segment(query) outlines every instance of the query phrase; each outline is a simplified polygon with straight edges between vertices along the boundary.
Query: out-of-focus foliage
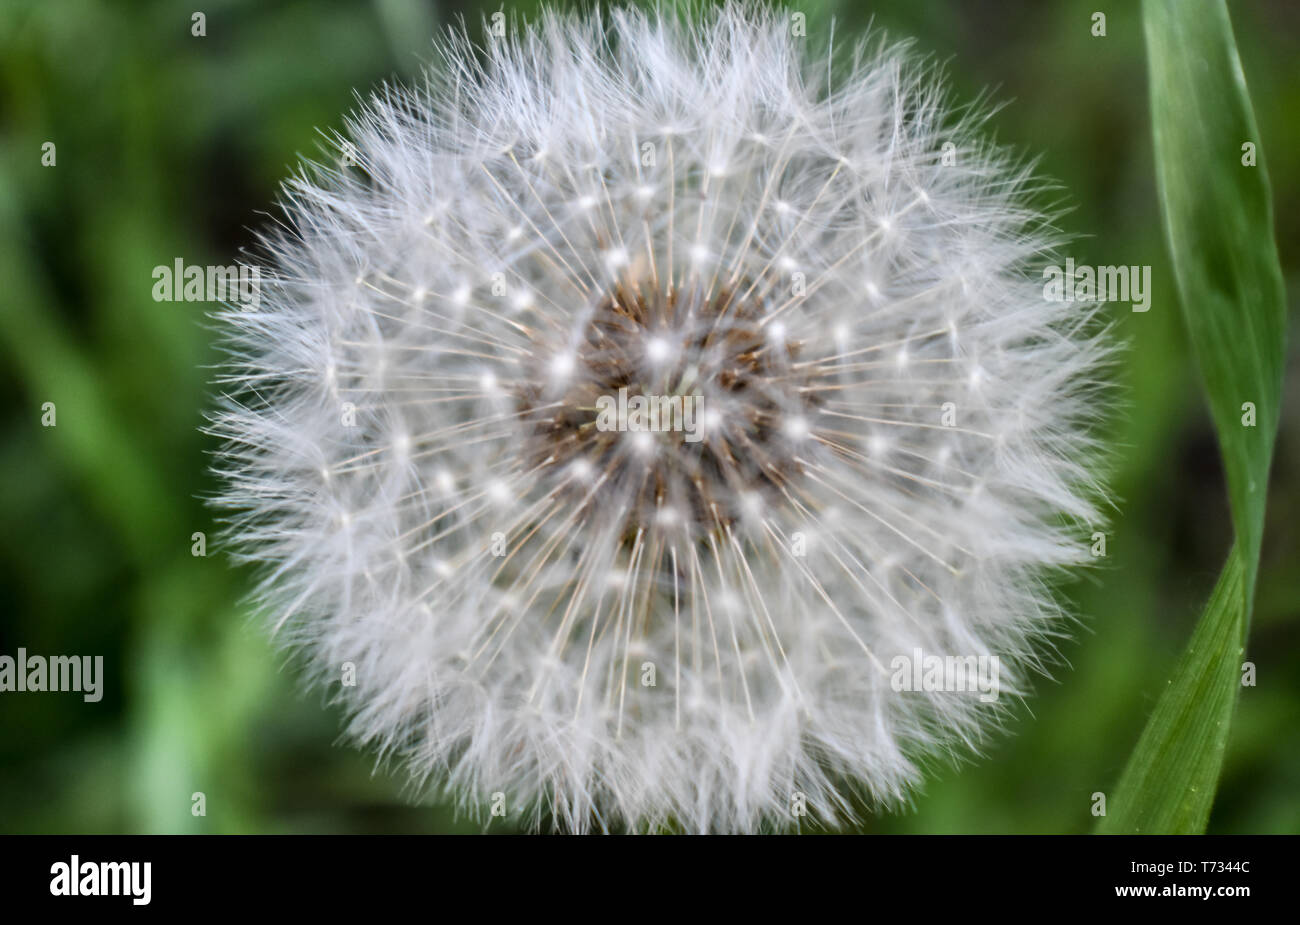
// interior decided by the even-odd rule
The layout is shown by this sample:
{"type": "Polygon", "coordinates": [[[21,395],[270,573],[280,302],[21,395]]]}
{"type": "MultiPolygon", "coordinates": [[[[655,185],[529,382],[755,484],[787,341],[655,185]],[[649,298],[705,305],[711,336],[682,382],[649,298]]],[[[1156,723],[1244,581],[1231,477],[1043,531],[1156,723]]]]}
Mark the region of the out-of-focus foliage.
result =
{"type": "MultiPolygon", "coordinates": [[[[85,704],[78,694],[0,694],[0,831],[17,832],[480,831],[446,806],[411,803],[403,779],[336,740],[341,721],[322,694],[305,695],[240,600],[250,577],[225,563],[201,496],[211,489],[200,423],[214,351],[202,304],[152,300],[155,265],[233,263],[299,155],[317,155],[317,129],[340,129],[354,91],[417,75],[430,34],[460,14],[473,24],[500,5],[227,0],[206,4],[206,37],[191,35],[191,9],[163,0],[129,5],[87,0],[7,1],[0,5],[0,395],[0,653],[103,654],[107,676],[103,701],[85,704]],[[41,427],[43,403],[57,404],[57,427],[41,427]],[[195,531],[208,535],[208,556],[191,555],[195,531]],[[41,166],[43,143],[55,142],[57,165],[41,166]],[[206,817],[191,814],[194,793],[206,795],[206,817]]],[[[1092,829],[1092,794],[1112,787],[1206,600],[1234,538],[1215,436],[1190,363],[1156,198],[1139,5],[1108,4],[1105,37],[1093,36],[1095,3],[885,1],[840,4],[835,44],[847,44],[871,22],[944,61],[959,100],[988,89],[1007,104],[992,121],[998,140],[1042,156],[1042,170],[1060,180],[1074,208],[1062,221],[1078,264],[1153,266],[1153,306],[1145,314],[1111,306],[1130,349],[1119,372],[1128,406],[1114,427],[1116,512],[1102,568],[1063,589],[1082,615],[1078,633],[1060,648],[1064,663],[979,761],[937,771],[909,811],[869,819],[866,830],[893,832],[1080,832],[1092,829]]],[[[1300,380],[1293,355],[1286,381],[1247,659],[1257,664],[1258,686],[1242,690],[1209,832],[1300,831],[1300,622],[1300,380]]],[[[1297,293],[1300,238],[1300,10],[1287,0],[1229,5],[1273,186],[1278,245],[1289,293],[1297,293]]],[[[827,29],[832,2],[805,4],[810,34],[827,29]]]]}

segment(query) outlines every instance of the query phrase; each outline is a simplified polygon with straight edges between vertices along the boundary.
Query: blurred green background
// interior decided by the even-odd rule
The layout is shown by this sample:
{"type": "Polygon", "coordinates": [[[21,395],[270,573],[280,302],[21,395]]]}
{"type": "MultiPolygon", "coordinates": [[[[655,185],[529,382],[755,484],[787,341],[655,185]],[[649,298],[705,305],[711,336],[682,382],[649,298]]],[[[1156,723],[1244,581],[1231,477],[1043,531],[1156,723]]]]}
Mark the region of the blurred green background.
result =
{"type": "MultiPolygon", "coordinates": [[[[214,354],[202,304],[153,301],[154,265],[234,263],[300,155],[318,155],[319,130],[339,129],[358,92],[417,74],[433,33],[462,14],[473,26],[499,3],[212,0],[203,3],[0,0],[0,395],[0,515],[0,654],[103,654],[105,697],[92,705],[74,693],[0,693],[0,832],[431,832],[484,830],[445,806],[414,803],[401,773],[337,742],[342,719],[320,693],[302,694],[294,671],[240,601],[251,576],[227,564],[201,498],[213,487],[206,469],[211,443],[199,433],[214,354]],[[207,558],[190,554],[194,531],[209,536],[207,558]],[[42,403],[57,404],[57,427],[41,427],[42,403]],[[206,14],[206,37],[190,35],[194,9],[206,14]],[[56,166],[41,166],[43,143],[56,143],[56,166]],[[206,816],[191,815],[192,793],[206,794],[206,816]]],[[[848,1],[804,4],[810,35],[825,30],[834,11],[838,44],[873,23],[944,61],[960,100],[987,89],[1008,105],[993,121],[999,140],[1042,157],[1042,170],[1061,181],[1075,207],[1064,221],[1078,263],[1153,265],[1154,306],[1143,315],[1113,303],[1113,316],[1132,344],[1121,375],[1129,406],[1115,426],[1117,511],[1105,567],[1064,589],[1083,615],[1083,629],[1062,650],[1067,661],[981,759],[937,772],[907,811],[868,819],[867,832],[1082,832],[1091,829],[1091,793],[1111,789],[1224,561],[1232,532],[1213,430],[1189,361],[1155,197],[1140,8],[1137,2],[848,1]],[[1093,11],[1107,13],[1107,36],[1091,35],[1093,11]]],[[[1258,686],[1243,691],[1210,832],[1300,832],[1300,377],[1292,348],[1249,657],[1258,667],[1258,686]]],[[[1271,176],[1295,344],[1300,261],[1300,6],[1290,0],[1229,4],[1271,176]]]]}

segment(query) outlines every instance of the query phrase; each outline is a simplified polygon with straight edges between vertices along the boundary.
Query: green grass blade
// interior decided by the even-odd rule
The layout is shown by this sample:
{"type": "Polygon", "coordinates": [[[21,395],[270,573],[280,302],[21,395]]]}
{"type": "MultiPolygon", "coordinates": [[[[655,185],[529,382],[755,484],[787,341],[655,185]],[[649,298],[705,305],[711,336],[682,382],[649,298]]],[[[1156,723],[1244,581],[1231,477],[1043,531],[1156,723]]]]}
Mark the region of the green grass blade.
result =
{"type": "Polygon", "coordinates": [[[1234,547],[1195,631],[1142,734],[1097,829],[1100,834],[1165,833],[1193,834],[1203,832],[1212,806],[1238,690],[1245,617],[1244,571],[1238,550],[1234,547]]]}
{"type": "Polygon", "coordinates": [[[1253,587],[1263,527],[1268,470],[1277,428],[1284,356],[1285,316],[1282,275],[1274,241],[1271,196],[1259,136],[1223,0],[1148,0],[1144,3],[1157,179],[1172,263],[1185,321],[1207,392],[1224,459],[1236,535],[1246,573],[1247,598],[1253,587]],[[1256,407],[1256,426],[1243,426],[1244,403],[1256,407]],[[1253,144],[1257,166],[1243,165],[1243,144],[1253,144]]]}
{"type": "Polygon", "coordinates": [[[1194,634],[1150,717],[1097,830],[1102,833],[1203,833],[1214,799],[1238,691],[1264,521],[1267,478],[1279,414],[1284,347],[1285,316],[1282,277],[1274,241],[1271,197],[1257,129],[1223,0],[1144,0],[1157,181],[1178,294],[1217,430],[1227,478],[1236,541],[1194,634]],[[1254,146],[1255,167],[1244,163],[1247,143],[1254,146]]]}

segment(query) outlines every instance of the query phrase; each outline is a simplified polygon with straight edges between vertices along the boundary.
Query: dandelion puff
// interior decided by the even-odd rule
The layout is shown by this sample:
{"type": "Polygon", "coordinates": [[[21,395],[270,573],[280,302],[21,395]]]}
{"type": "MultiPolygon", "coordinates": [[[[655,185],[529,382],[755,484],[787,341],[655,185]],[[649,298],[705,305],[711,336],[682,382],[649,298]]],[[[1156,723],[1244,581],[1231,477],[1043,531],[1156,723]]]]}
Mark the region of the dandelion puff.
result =
{"type": "Polygon", "coordinates": [[[668,12],[546,13],[478,46],[453,31],[420,89],[384,88],[347,123],[346,162],[307,166],[285,186],[285,224],[267,234],[260,304],[222,314],[229,354],[213,426],[236,554],[263,567],[260,597],[276,632],[347,705],[351,736],[483,815],[494,805],[525,824],[587,829],[742,831],[840,823],[907,798],[929,759],[979,749],[1064,630],[1052,576],[1085,559],[1097,510],[1095,424],[1109,342],[1089,305],[1047,301],[1035,277],[1060,239],[1031,201],[1044,187],[1022,163],[979,139],[983,111],[950,109],[935,72],[901,47],[876,40],[849,55],[813,55],[782,12],[735,3],[689,19],[668,12]],[[928,655],[1000,659],[996,697],[909,682],[911,658],[928,655]]]}

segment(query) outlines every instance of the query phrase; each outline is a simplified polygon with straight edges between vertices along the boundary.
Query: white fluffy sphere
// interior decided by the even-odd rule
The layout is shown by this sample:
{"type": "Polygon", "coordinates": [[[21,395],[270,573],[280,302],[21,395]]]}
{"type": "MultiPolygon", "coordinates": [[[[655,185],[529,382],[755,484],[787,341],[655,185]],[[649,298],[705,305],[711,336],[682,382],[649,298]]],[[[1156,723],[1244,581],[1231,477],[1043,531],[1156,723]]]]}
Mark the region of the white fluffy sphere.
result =
{"type": "Polygon", "coordinates": [[[935,74],[899,47],[877,43],[851,54],[813,55],[782,12],[731,4],[691,21],[669,14],[552,15],[474,47],[461,35],[444,42],[424,88],[380,92],[351,120],[345,150],[357,165],[312,166],[286,187],[285,227],[269,234],[260,304],[224,312],[231,353],[213,429],[225,439],[218,460],[239,554],[265,567],[261,596],[278,632],[328,684],[351,662],[356,684],[338,687],[355,736],[483,812],[497,793],[513,818],[565,827],[742,831],[848,819],[861,805],[902,799],[928,756],[977,746],[1024,688],[1063,615],[1047,584],[1060,567],[1086,560],[1094,510],[1097,446],[1090,435],[1108,343],[1087,304],[1045,301],[1040,272],[1056,240],[1031,203],[1032,174],[974,133],[982,113],[947,111],[935,74]],[[995,686],[922,683],[931,660],[996,669],[995,686]]]}

